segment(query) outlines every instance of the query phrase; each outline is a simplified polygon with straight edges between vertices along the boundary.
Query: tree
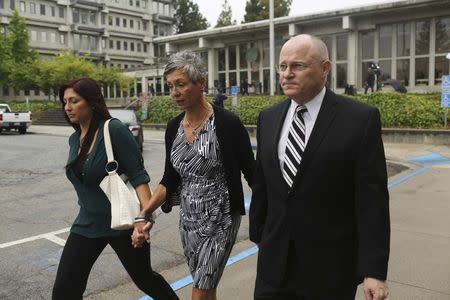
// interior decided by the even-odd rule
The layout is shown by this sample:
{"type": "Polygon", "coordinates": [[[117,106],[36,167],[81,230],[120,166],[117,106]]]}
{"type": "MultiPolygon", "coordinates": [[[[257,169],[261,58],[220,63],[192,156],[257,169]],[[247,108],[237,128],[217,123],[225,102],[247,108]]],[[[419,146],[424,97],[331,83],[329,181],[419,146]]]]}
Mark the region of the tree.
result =
{"type": "Polygon", "coordinates": [[[215,27],[217,28],[236,24],[236,20],[233,20],[232,22],[232,12],[231,7],[228,2],[227,0],[225,0],[225,1],[222,6],[222,10],[218,18],[217,23],[215,27]]]}
{"type": "Polygon", "coordinates": [[[248,0],[246,3],[244,19],[243,23],[247,23],[262,20],[263,6],[261,0],[248,0]]]}
{"type": "MultiPolygon", "coordinates": [[[[248,0],[246,4],[244,19],[244,23],[252,22],[262,20],[269,19],[269,0],[248,0]]],[[[292,0],[274,0],[274,18],[285,16],[289,15],[292,0]]]]}
{"type": "Polygon", "coordinates": [[[210,26],[209,25],[206,19],[199,11],[198,5],[194,3],[190,0],[178,0],[178,5],[177,10],[174,16],[176,20],[175,29],[176,34],[189,32],[206,29],[210,26]]]}
{"type": "Polygon", "coordinates": [[[24,18],[22,18],[16,10],[15,10],[7,27],[3,29],[2,36],[0,39],[0,57],[1,61],[0,74],[1,75],[0,84],[11,87],[16,91],[33,88],[37,83],[37,74],[39,57],[36,51],[29,46],[29,39],[24,18]]]}

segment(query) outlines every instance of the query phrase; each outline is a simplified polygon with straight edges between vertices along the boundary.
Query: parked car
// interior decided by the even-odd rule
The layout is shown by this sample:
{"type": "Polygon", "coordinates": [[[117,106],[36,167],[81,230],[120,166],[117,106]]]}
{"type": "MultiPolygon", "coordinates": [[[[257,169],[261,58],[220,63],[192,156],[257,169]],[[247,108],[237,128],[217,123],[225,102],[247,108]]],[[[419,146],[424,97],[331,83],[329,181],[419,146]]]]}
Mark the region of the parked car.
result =
{"type": "Polygon", "coordinates": [[[20,134],[25,134],[32,121],[32,116],[31,112],[12,112],[8,104],[0,104],[0,134],[4,130],[8,131],[13,129],[18,130],[20,134]]]}
{"type": "Polygon", "coordinates": [[[140,151],[142,152],[143,148],[143,128],[136,115],[134,110],[126,109],[109,109],[111,116],[118,119],[128,127],[132,133],[135,139],[139,146],[140,151]]]}

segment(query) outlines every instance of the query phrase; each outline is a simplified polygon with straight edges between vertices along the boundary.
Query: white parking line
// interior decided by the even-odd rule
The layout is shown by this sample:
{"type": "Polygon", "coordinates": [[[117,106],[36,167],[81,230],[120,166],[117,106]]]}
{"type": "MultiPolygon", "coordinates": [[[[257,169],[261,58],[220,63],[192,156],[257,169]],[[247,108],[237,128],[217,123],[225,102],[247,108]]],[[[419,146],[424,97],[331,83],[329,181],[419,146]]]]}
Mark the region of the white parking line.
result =
{"type": "Polygon", "coordinates": [[[70,226],[66,228],[55,231],[34,236],[14,241],[0,244],[0,249],[9,247],[33,241],[40,239],[46,239],[63,246],[65,244],[65,240],[55,236],[55,235],[67,232],[70,230],[70,226]]]}
{"type": "Polygon", "coordinates": [[[61,246],[64,246],[66,242],[67,241],[57,236],[53,235],[49,235],[44,238],[55,243],[61,246]]]}

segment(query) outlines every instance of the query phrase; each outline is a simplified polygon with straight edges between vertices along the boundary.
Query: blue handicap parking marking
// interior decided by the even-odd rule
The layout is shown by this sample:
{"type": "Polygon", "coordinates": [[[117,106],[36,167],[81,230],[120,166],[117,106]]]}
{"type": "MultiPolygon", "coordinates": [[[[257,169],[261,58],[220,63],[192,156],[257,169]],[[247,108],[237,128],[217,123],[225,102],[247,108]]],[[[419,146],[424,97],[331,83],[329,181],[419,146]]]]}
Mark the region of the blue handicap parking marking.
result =
{"type": "Polygon", "coordinates": [[[417,156],[410,157],[405,160],[412,162],[429,165],[443,164],[447,164],[450,163],[450,158],[441,155],[437,153],[429,153],[429,154],[417,156]]]}
{"type": "Polygon", "coordinates": [[[447,75],[442,77],[442,86],[441,105],[442,107],[446,107],[446,108],[450,107],[450,75],[447,75]]]}

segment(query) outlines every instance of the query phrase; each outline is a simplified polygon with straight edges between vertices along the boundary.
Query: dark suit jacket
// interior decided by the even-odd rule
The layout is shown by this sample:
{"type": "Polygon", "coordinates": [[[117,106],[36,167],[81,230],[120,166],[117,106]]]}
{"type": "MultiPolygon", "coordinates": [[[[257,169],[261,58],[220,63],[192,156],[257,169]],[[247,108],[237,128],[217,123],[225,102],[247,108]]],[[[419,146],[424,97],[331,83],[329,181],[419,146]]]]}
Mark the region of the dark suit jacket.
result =
{"type": "MultiPolygon", "coordinates": [[[[231,211],[245,215],[244,197],[241,179],[241,171],[250,186],[252,183],[252,177],[254,170],[254,157],[248,133],[238,117],[232,113],[219,107],[213,105],[215,121],[216,133],[219,143],[221,158],[224,167],[230,199],[231,211]]],[[[180,186],[181,180],[179,173],[174,168],[170,160],[172,145],[181,122],[184,116],[184,112],[168,122],[165,135],[166,152],[165,169],[163,177],[160,183],[166,187],[167,191],[166,201],[161,207],[164,212],[170,212],[172,207],[177,201],[177,192],[180,186]]]]}
{"type": "Polygon", "coordinates": [[[339,96],[327,90],[311,135],[307,144],[293,187],[289,189],[282,176],[277,151],[280,133],[291,100],[287,100],[261,112],[258,123],[256,168],[252,186],[253,192],[250,214],[250,239],[259,245],[256,288],[262,288],[266,285],[278,286],[284,277],[289,240],[293,241],[299,261],[298,269],[302,275],[298,287],[308,294],[329,289],[353,286],[366,276],[381,279],[386,279],[389,253],[390,229],[386,165],[381,135],[380,115],[377,109],[362,103],[339,96]]]}

